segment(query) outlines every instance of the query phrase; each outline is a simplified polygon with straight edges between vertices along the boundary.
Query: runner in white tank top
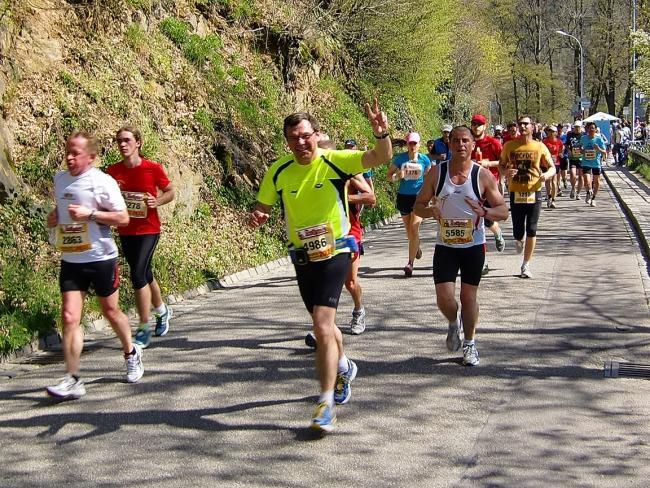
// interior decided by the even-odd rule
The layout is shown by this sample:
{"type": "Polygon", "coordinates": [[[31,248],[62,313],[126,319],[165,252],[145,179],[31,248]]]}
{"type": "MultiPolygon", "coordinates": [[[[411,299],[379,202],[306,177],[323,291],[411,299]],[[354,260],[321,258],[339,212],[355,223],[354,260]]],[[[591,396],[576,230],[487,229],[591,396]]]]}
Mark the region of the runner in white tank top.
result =
{"type": "Polygon", "coordinates": [[[479,355],[474,342],[474,337],[478,316],[477,292],[485,257],[485,236],[483,220],[486,216],[493,221],[507,220],[508,209],[491,173],[470,160],[475,144],[474,137],[468,127],[460,126],[453,129],[450,135],[451,160],[433,168],[428,174],[414,206],[414,213],[423,218],[435,218],[439,223],[438,239],[434,253],[433,272],[438,307],[449,322],[446,344],[449,351],[456,351],[463,347],[463,364],[470,366],[479,365],[479,355]],[[455,280],[460,269],[461,275],[460,308],[455,298],[455,280]],[[482,206],[485,201],[489,202],[490,208],[482,206]],[[461,329],[466,337],[463,342],[461,329]]]}

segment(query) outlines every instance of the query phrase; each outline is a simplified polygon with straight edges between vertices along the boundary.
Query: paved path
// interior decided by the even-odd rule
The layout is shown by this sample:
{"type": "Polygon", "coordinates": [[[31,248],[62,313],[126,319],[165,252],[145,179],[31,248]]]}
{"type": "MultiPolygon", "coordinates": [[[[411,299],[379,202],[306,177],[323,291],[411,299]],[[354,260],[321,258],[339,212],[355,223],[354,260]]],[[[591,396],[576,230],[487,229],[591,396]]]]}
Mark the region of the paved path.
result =
{"type": "MultiPolygon", "coordinates": [[[[509,245],[504,253],[489,252],[490,271],[480,288],[481,316],[477,338],[482,364],[476,368],[462,367],[459,355],[445,352],[446,325],[435,306],[431,269],[433,224],[423,226],[424,254],[411,279],[402,278],[406,242],[401,224],[394,223],[369,235],[361,272],[369,326],[364,336],[346,336],[348,352],[360,367],[350,404],[339,408],[338,434],[316,440],[306,428],[317,394],[312,354],[303,344],[307,321],[289,266],[178,305],[170,336],[155,340],[145,355],[147,372],[139,385],[123,383],[118,342],[110,337],[93,342],[81,361],[88,394],[76,402],[57,403],[46,397],[43,388],[61,377],[61,364],[2,364],[5,376],[0,380],[0,486],[154,486],[158,487],[267,486],[290,487],[339,486],[441,486],[646,486],[650,475],[650,395],[647,380],[603,379],[603,363],[610,359],[648,362],[650,322],[644,282],[646,266],[611,194],[603,190],[596,209],[561,196],[557,209],[542,211],[533,281],[517,278],[521,256],[515,255],[509,221],[504,225],[509,245]]],[[[344,293],[338,323],[345,326],[352,301],[344,293]]]]}

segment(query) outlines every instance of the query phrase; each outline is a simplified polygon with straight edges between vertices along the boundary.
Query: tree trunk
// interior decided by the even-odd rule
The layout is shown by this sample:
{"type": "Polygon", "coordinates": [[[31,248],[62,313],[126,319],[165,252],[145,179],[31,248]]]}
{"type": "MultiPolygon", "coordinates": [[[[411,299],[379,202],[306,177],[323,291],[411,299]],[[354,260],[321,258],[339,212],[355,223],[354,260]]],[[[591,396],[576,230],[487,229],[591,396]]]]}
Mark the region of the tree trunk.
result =
{"type": "Polygon", "coordinates": [[[514,69],[514,64],[512,67],[512,78],[513,88],[514,102],[515,120],[519,118],[520,113],[519,106],[518,89],[516,77],[514,69]]]}

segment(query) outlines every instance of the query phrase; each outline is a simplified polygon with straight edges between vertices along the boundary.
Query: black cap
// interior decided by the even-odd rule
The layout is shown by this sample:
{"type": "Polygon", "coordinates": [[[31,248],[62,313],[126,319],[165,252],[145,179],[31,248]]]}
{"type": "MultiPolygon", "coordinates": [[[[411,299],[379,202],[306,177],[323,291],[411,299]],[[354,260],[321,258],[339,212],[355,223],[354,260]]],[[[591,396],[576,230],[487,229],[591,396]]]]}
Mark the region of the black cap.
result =
{"type": "Polygon", "coordinates": [[[344,144],[346,147],[351,146],[349,147],[356,146],[357,146],[357,144],[356,140],[352,139],[348,139],[350,140],[346,140],[344,144]]]}

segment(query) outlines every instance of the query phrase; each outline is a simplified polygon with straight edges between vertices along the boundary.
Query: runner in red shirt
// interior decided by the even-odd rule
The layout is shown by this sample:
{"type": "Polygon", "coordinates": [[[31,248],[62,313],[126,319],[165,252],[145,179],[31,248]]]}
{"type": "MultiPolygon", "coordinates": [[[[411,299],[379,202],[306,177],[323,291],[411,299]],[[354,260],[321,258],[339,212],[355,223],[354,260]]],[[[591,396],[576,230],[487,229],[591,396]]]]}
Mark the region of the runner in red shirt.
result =
{"type": "Polygon", "coordinates": [[[543,141],[551,154],[556,171],[556,177],[545,181],[548,208],[556,208],[555,200],[558,195],[558,191],[560,179],[560,167],[561,159],[564,149],[564,145],[561,140],[557,137],[557,126],[552,124],[545,128],[545,131],[547,136],[543,141]]]}
{"type": "Polygon", "coordinates": [[[503,135],[502,145],[509,141],[517,139],[519,136],[518,128],[516,122],[511,122],[507,124],[507,130],[503,135]]]}
{"type": "Polygon", "coordinates": [[[141,157],[139,150],[142,144],[142,138],[139,130],[132,127],[123,127],[117,133],[116,138],[123,160],[109,167],[107,171],[117,182],[126,202],[130,220],[129,225],[119,228],[120,239],[124,255],[129,265],[140,322],[135,337],[135,343],[145,348],[150,344],[151,332],[149,327],[150,311],[153,304],[156,321],[155,336],[164,336],[168,331],[172,310],[163,302],[160,288],[152,273],[151,264],[154,252],[159,239],[161,226],[157,208],[173,200],[175,196],[174,188],[161,165],[141,157]]]}
{"type": "MultiPolygon", "coordinates": [[[[499,168],[499,163],[502,147],[501,143],[493,137],[487,135],[486,128],[487,120],[485,116],[481,114],[475,114],[471,120],[471,131],[474,136],[476,146],[472,154],[472,159],[486,168],[491,172],[497,182],[499,191],[503,194],[503,187],[501,183],[499,168]]],[[[499,226],[498,222],[485,219],[485,226],[493,233],[495,240],[495,245],[498,252],[502,252],[505,248],[505,240],[499,226]]],[[[489,273],[489,267],[486,260],[483,270],[483,274],[489,273]]]]}

